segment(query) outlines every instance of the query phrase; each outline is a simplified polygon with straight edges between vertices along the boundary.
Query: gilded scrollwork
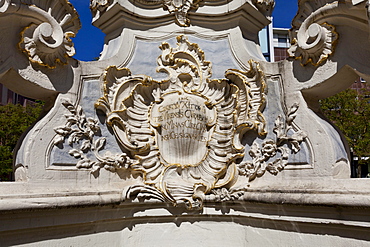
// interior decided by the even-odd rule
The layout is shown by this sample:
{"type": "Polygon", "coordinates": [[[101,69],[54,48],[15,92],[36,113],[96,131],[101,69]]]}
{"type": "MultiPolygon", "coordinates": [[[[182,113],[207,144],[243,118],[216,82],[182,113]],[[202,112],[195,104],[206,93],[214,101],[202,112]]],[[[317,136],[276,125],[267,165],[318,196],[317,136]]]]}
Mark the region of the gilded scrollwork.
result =
{"type": "Polygon", "coordinates": [[[125,194],[128,198],[143,193],[147,199],[154,190],[153,198],[158,199],[160,194],[163,200],[177,204],[185,203],[188,208],[201,208],[205,195],[213,189],[232,184],[237,174],[236,159],[243,157],[245,149],[241,143],[243,135],[248,131],[254,131],[261,136],[266,134],[264,117],[262,113],[265,106],[265,88],[264,75],[257,62],[249,61],[250,71],[227,70],[225,79],[211,80],[211,63],[205,60],[204,52],[195,44],[190,42],[182,35],[177,38],[177,47],[173,48],[167,42],[161,45],[162,54],[158,59],[158,72],[168,73],[168,79],[158,82],[145,75],[135,76],[129,70],[110,67],[106,70],[104,82],[104,96],[96,103],[96,107],[107,114],[107,124],[111,126],[119,142],[134,158],[130,168],[141,173],[145,184],[135,186],[134,193],[129,191],[125,194]]]}
{"type": "Polygon", "coordinates": [[[335,25],[330,24],[331,20],[326,20],[325,17],[331,14],[335,15],[340,8],[346,8],[346,4],[341,4],[337,1],[333,0],[328,0],[312,1],[304,0],[299,2],[299,7],[298,12],[292,22],[291,36],[292,44],[288,51],[289,56],[298,60],[301,60],[301,65],[305,66],[309,64],[316,66],[323,64],[330,56],[334,54],[339,37],[335,25]]]}
{"type": "Polygon", "coordinates": [[[0,3],[0,12],[3,13],[6,11],[10,4],[10,0],[1,0],[0,3]]]}
{"type": "Polygon", "coordinates": [[[316,66],[324,62],[334,51],[336,43],[338,39],[338,34],[335,30],[334,26],[327,23],[324,23],[320,25],[316,23],[312,23],[308,28],[304,25],[302,25],[298,32],[297,37],[293,39],[292,44],[288,51],[290,57],[294,57],[296,59],[300,59],[302,65],[306,65],[309,63],[316,66]]]}
{"type": "Polygon", "coordinates": [[[19,49],[25,53],[31,62],[43,66],[50,68],[54,68],[59,64],[66,64],[69,57],[73,56],[75,52],[71,38],[74,37],[80,27],[80,24],[77,13],[71,4],[65,0],[44,1],[28,0],[21,0],[17,1],[11,0],[2,0],[0,3],[0,13],[10,14],[14,13],[32,19],[29,24],[24,26],[20,34],[21,39],[18,45],[19,49]]]}

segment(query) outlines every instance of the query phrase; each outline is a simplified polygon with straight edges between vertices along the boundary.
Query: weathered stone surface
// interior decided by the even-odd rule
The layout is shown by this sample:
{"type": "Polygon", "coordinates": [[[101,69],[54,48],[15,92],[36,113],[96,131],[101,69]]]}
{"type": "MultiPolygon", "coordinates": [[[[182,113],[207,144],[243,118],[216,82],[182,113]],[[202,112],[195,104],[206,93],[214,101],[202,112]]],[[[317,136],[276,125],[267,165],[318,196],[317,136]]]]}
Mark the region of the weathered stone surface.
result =
{"type": "Polygon", "coordinates": [[[38,1],[34,0],[1,0],[0,5],[1,34],[0,61],[0,82],[23,95],[47,100],[51,109],[26,135],[18,151],[15,165],[16,183],[0,183],[1,241],[4,245],[28,244],[51,246],[58,239],[62,245],[84,245],[88,241],[96,246],[117,245],[148,246],[152,244],[166,246],[195,244],[205,246],[277,245],[349,245],[364,246],[370,239],[365,232],[369,230],[370,181],[349,178],[348,148],[340,133],[320,115],[317,101],[347,88],[359,75],[369,81],[370,69],[367,61],[370,56],[368,1],[299,1],[300,9],[293,21],[292,36],[294,40],[289,51],[291,58],[278,63],[265,62],[258,45],[258,31],[268,24],[274,1],[235,0],[231,1],[133,1],[129,0],[91,1],[94,23],[107,34],[106,45],[98,62],[82,62],[72,59],[73,45],[69,37],[76,33],[80,25],[75,9],[65,0],[38,1]],[[20,22],[13,23],[17,17],[22,17],[20,22]]]}

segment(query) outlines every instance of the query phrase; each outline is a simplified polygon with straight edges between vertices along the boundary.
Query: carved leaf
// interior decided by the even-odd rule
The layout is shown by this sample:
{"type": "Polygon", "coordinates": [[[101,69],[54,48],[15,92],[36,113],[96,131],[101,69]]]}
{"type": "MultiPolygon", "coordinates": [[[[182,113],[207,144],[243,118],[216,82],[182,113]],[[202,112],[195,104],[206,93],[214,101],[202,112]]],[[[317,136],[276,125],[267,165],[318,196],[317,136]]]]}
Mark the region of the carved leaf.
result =
{"type": "Polygon", "coordinates": [[[79,132],[73,132],[68,138],[68,144],[71,145],[74,143],[78,143],[81,138],[82,138],[83,134],[79,132]]]}
{"type": "Polygon", "coordinates": [[[90,150],[91,148],[91,144],[89,140],[84,140],[82,144],[81,149],[83,152],[86,152],[90,150]]]}
{"type": "Polygon", "coordinates": [[[290,143],[292,144],[292,148],[295,153],[298,153],[296,152],[300,151],[300,143],[305,139],[307,135],[303,131],[299,131],[297,132],[292,135],[290,143]]]}
{"type": "Polygon", "coordinates": [[[96,140],[94,146],[95,144],[95,149],[98,151],[102,149],[104,146],[106,142],[106,138],[102,137],[103,138],[100,138],[96,140]]]}
{"type": "Polygon", "coordinates": [[[100,170],[102,165],[101,163],[96,162],[92,162],[91,165],[91,169],[92,167],[91,172],[92,173],[94,173],[100,170]]]}
{"type": "Polygon", "coordinates": [[[78,123],[77,122],[78,120],[75,115],[65,115],[65,117],[66,117],[68,122],[72,124],[78,123]]]}
{"type": "Polygon", "coordinates": [[[58,144],[63,142],[64,140],[64,136],[62,135],[58,135],[54,138],[53,145],[58,145],[58,144]]]}
{"type": "Polygon", "coordinates": [[[298,107],[299,107],[297,103],[295,103],[290,109],[287,115],[287,121],[286,119],[287,125],[291,125],[296,116],[296,111],[297,113],[298,107]]]}
{"type": "Polygon", "coordinates": [[[58,127],[54,129],[55,132],[60,135],[64,136],[68,135],[71,131],[71,128],[67,126],[63,126],[65,127],[58,127]]]}
{"type": "Polygon", "coordinates": [[[285,135],[285,122],[284,122],[282,117],[280,116],[279,115],[275,121],[275,126],[273,130],[275,132],[278,139],[283,138],[285,135]]]}
{"type": "Polygon", "coordinates": [[[80,122],[84,123],[86,121],[86,117],[84,113],[83,108],[79,105],[77,106],[76,115],[78,115],[80,119],[80,122]]]}
{"type": "Polygon", "coordinates": [[[283,159],[279,158],[277,159],[276,159],[272,162],[267,165],[267,169],[271,174],[276,175],[282,170],[283,170],[284,166],[282,166],[282,160],[283,159]]]}
{"type": "Polygon", "coordinates": [[[69,154],[75,157],[76,158],[80,158],[81,156],[80,150],[79,152],[77,149],[73,149],[69,151],[69,154]]]}
{"type": "Polygon", "coordinates": [[[65,106],[63,107],[65,107],[73,114],[75,115],[76,111],[74,106],[73,105],[73,104],[68,101],[65,101],[61,103],[65,106]]]}
{"type": "Polygon", "coordinates": [[[92,162],[88,159],[82,159],[84,160],[79,160],[76,165],[77,168],[90,168],[92,166],[92,162]]]}

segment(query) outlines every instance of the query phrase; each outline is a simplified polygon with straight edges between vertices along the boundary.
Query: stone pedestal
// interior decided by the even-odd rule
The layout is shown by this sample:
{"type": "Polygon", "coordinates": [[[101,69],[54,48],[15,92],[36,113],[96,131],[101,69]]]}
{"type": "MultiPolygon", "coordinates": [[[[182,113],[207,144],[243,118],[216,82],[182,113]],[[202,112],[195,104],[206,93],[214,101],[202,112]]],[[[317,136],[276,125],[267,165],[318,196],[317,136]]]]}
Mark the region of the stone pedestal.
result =
{"type": "Polygon", "coordinates": [[[271,0],[198,1],[194,0],[172,1],[135,1],[131,0],[91,1],[93,23],[106,34],[105,46],[99,61],[83,62],[72,59],[74,49],[70,39],[80,27],[76,10],[65,0],[48,0],[43,2],[32,0],[0,0],[1,35],[3,42],[0,54],[0,82],[20,94],[45,100],[49,107],[45,114],[25,136],[17,152],[15,167],[16,183],[0,183],[0,245],[69,246],[187,246],[191,245],[204,246],[313,246],[366,246],[369,238],[370,181],[349,178],[349,149],[341,133],[322,116],[317,101],[346,89],[359,76],[369,81],[370,68],[367,62],[370,55],[368,1],[299,1],[299,10],[291,28],[292,44],[289,50],[290,58],[277,63],[266,63],[258,45],[258,32],[268,24],[274,4],[271,0]]]}

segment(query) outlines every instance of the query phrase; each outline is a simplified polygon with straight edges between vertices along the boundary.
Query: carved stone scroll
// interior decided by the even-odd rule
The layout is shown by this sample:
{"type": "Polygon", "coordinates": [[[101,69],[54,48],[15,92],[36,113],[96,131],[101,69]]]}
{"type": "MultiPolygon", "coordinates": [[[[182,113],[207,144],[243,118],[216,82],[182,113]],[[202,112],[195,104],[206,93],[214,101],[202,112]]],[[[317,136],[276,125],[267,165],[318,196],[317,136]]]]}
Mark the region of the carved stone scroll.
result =
{"type": "Polygon", "coordinates": [[[292,45],[288,51],[290,57],[301,60],[301,64],[305,66],[310,63],[315,66],[322,64],[328,57],[334,53],[335,47],[339,37],[334,25],[332,25],[320,19],[323,15],[321,13],[330,12],[334,13],[339,6],[337,1],[324,0],[322,1],[314,1],[316,2],[308,1],[302,2],[299,6],[305,6],[315,11],[309,14],[301,7],[300,8],[294,21],[293,22],[293,27],[291,31],[292,39],[292,45]]]}
{"type": "Polygon", "coordinates": [[[4,0],[0,2],[0,14],[1,24],[0,31],[4,34],[0,38],[1,47],[0,58],[0,81],[9,89],[19,94],[32,98],[41,99],[47,101],[55,99],[56,95],[60,92],[66,93],[72,86],[73,82],[73,68],[75,68],[76,62],[72,57],[75,53],[75,49],[71,38],[74,37],[81,26],[77,13],[73,6],[66,0],[4,0]]]}
{"type": "Polygon", "coordinates": [[[43,3],[35,5],[34,2],[39,2],[32,0],[23,0],[19,1],[5,0],[0,2],[0,13],[17,14],[26,17],[32,17],[33,21],[30,25],[26,26],[21,33],[21,40],[19,43],[19,47],[28,57],[31,62],[51,68],[55,68],[57,64],[63,64],[67,63],[67,58],[73,56],[75,52],[72,42],[70,38],[75,36],[80,26],[78,15],[74,8],[65,0],[53,1],[43,1],[43,3]]]}
{"type": "Polygon", "coordinates": [[[289,49],[288,52],[290,56],[296,59],[300,59],[302,65],[306,65],[309,63],[316,66],[324,62],[334,51],[336,43],[338,39],[338,35],[335,30],[334,26],[327,23],[320,25],[316,23],[312,23],[309,27],[302,25],[297,34],[297,38],[293,39],[292,45],[289,49]]]}
{"type": "Polygon", "coordinates": [[[106,9],[112,1],[110,0],[90,0],[90,8],[94,16],[98,11],[102,12],[106,10],[106,9]]]}

